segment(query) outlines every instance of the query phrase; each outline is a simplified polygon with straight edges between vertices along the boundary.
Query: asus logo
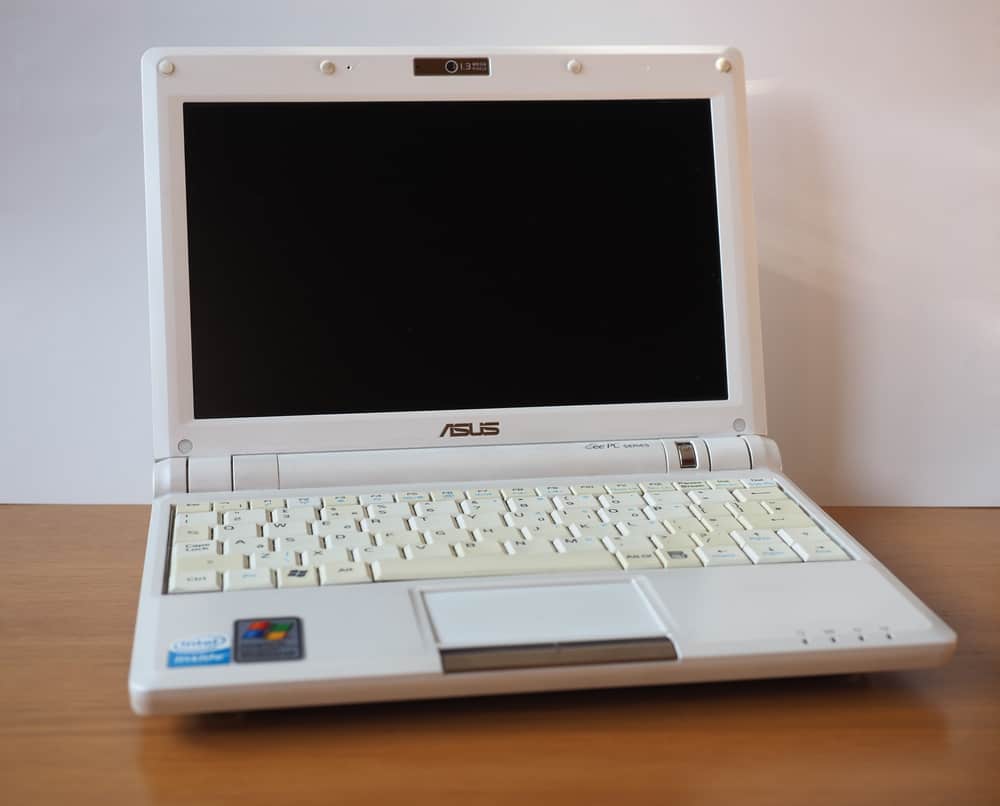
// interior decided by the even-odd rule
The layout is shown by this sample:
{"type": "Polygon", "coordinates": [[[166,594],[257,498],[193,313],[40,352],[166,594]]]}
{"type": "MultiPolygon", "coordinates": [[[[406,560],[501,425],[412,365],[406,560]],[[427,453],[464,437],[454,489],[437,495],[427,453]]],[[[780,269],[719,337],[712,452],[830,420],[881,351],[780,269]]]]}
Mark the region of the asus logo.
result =
{"type": "Polygon", "coordinates": [[[500,423],[495,421],[493,422],[479,422],[478,429],[474,429],[472,423],[449,423],[444,426],[438,438],[447,436],[454,437],[477,436],[496,436],[500,434],[500,423]]]}

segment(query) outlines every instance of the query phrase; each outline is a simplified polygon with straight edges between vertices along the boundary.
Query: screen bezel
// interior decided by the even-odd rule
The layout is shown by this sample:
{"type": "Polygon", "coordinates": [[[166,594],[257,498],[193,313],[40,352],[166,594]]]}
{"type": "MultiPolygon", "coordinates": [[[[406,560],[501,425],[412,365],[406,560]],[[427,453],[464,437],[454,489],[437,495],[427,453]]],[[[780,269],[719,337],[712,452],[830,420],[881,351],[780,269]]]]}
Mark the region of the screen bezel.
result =
{"type": "Polygon", "coordinates": [[[447,55],[414,49],[198,49],[158,48],[144,54],[142,65],[147,197],[147,247],[149,263],[155,458],[194,456],[577,441],[764,432],[763,377],[746,139],[744,80],[740,55],[731,49],[621,48],[491,50],[478,53],[491,59],[490,76],[413,76],[413,57],[447,55]],[[183,135],[183,104],[188,101],[283,101],[617,99],[622,98],[708,98],[712,112],[729,397],[722,401],[536,407],[195,420],[193,406],[183,135]],[[499,436],[441,437],[445,423],[501,422],[499,436]],[[331,75],[318,68],[323,59],[341,65],[331,75]],[[584,66],[578,74],[566,68],[571,57],[584,66]],[[164,59],[173,65],[172,73],[157,69],[164,59]],[[718,69],[719,58],[728,59],[729,71],[718,69]]]}

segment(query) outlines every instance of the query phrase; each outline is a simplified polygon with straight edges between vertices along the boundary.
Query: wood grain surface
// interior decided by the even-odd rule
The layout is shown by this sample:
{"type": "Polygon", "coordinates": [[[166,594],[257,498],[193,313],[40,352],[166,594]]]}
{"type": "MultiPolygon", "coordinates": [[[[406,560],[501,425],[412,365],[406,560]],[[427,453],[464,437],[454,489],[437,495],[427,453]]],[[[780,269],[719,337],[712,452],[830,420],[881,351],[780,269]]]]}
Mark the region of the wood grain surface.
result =
{"type": "Polygon", "coordinates": [[[140,506],[0,506],[0,541],[7,552],[0,588],[0,804],[187,804],[397,803],[756,804],[1000,804],[1000,509],[831,509],[831,513],[959,633],[959,651],[946,668],[910,672],[324,708],[195,717],[137,718],[128,709],[126,680],[148,512],[140,506]]]}

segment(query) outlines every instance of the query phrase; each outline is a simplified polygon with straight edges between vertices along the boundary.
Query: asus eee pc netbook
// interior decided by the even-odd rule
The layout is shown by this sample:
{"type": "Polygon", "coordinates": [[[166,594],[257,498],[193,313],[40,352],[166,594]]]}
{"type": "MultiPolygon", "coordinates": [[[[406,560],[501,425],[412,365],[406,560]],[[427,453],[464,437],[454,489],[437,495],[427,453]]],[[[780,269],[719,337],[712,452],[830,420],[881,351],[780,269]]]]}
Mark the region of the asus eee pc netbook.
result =
{"type": "Polygon", "coordinates": [[[782,473],[778,446],[766,436],[763,369],[741,57],[725,48],[573,48],[569,49],[155,49],[142,58],[155,435],[155,491],[129,681],[132,706],[139,713],[175,713],[892,669],[939,664],[954,650],[955,634],[782,473]]]}

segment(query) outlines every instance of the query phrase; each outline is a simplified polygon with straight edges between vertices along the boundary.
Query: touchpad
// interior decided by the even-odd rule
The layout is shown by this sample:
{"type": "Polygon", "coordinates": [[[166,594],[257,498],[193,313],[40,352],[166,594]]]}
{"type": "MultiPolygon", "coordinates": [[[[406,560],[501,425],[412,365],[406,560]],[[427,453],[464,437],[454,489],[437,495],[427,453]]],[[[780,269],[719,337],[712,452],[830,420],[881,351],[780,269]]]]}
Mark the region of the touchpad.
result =
{"type": "Polygon", "coordinates": [[[423,596],[446,672],[648,660],[672,660],[677,657],[662,622],[644,592],[631,579],[615,582],[424,591],[423,596]]]}

